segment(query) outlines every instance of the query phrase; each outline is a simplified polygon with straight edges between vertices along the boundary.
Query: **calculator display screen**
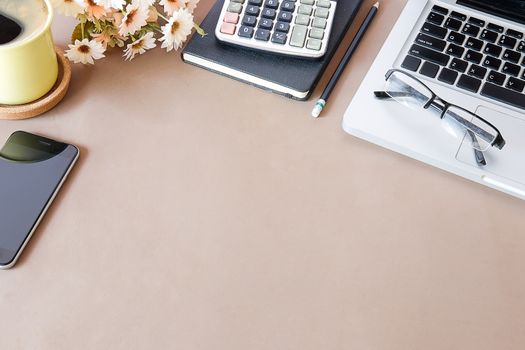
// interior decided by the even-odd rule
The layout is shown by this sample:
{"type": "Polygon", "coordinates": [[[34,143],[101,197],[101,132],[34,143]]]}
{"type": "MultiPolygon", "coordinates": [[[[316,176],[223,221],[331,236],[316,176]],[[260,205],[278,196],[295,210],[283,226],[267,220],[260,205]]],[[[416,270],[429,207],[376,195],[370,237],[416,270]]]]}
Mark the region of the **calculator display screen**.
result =
{"type": "Polygon", "coordinates": [[[464,5],[472,7],[508,19],[516,21],[521,23],[525,23],[525,0],[461,0],[457,3],[464,5]]]}

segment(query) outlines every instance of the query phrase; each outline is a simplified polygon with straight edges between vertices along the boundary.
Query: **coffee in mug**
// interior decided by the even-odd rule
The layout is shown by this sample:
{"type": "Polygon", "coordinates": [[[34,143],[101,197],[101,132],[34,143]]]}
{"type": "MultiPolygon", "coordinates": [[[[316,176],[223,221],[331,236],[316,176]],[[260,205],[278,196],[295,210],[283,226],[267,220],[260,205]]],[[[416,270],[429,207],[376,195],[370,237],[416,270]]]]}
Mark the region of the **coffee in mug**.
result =
{"type": "Polygon", "coordinates": [[[30,38],[43,29],[45,25],[47,16],[47,8],[42,0],[0,0],[0,45],[19,42],[30,38]]]}
{"type": "Polygon", "coordinates": [[[53,11],[49,0],[0,0],[0,104],[23,104],[36,100],[46,94],[56,82],[58,74],[58,64],[50,27],[53,11]]]}

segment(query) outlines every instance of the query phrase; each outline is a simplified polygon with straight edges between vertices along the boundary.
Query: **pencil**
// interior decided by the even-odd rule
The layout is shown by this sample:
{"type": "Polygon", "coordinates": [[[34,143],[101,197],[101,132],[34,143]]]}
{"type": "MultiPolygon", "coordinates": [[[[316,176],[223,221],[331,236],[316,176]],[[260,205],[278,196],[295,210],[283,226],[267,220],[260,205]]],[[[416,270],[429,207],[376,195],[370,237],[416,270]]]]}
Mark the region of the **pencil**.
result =
{"type": "Polygon", "coordinates": [[[377,2],[371,9],[362,24],[347,50],[337,69],[327,85],[320,99],[316,103],[312,111],[312,117],[316,118],[320,115],[326,104],[331,94],[343,72],[345,68],[350,61],[376,14],[379,8],[379,2],[377,2]]]}

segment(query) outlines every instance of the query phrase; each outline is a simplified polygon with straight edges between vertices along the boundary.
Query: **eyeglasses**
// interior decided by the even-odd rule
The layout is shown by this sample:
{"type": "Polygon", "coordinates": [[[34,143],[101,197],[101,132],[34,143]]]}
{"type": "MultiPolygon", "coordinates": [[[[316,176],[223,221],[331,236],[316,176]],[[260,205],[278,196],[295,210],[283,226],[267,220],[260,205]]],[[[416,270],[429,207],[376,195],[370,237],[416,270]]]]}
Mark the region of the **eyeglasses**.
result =
{"type": "Polygon", "coordinates": [[[477,163],[481,165],[486,165],[486,161],[482,153],[492,147],[499,149],[504,147],[505,141],[497,128],[485,119],[463,108],[448,102],[440,98],[428,87],[418,79],[411,75],[399,69],[391,69],[386,74],[386,81],[384,91],[378,91],[374,92],[375,96],[382,99],[392,99],[409,108],[416,110],[423,109],[428,110],[430,107],[439,114],[445,128],[450,134],[467,143],[474,149],[477,163]]]}

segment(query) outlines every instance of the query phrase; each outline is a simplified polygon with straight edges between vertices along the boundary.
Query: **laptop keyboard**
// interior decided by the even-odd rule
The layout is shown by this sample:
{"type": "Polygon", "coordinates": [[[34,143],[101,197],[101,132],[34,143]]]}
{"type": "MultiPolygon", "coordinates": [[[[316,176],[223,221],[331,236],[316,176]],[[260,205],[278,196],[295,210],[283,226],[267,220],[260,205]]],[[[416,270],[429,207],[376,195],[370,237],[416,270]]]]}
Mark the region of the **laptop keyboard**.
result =
{"type": "Polygon", "coordinates": [[[436,5],[432,9],[410,49],[401,66],[405,69],[462,89],[525,110],[525,46],[524,33],[457,12],[436,5]]]}

